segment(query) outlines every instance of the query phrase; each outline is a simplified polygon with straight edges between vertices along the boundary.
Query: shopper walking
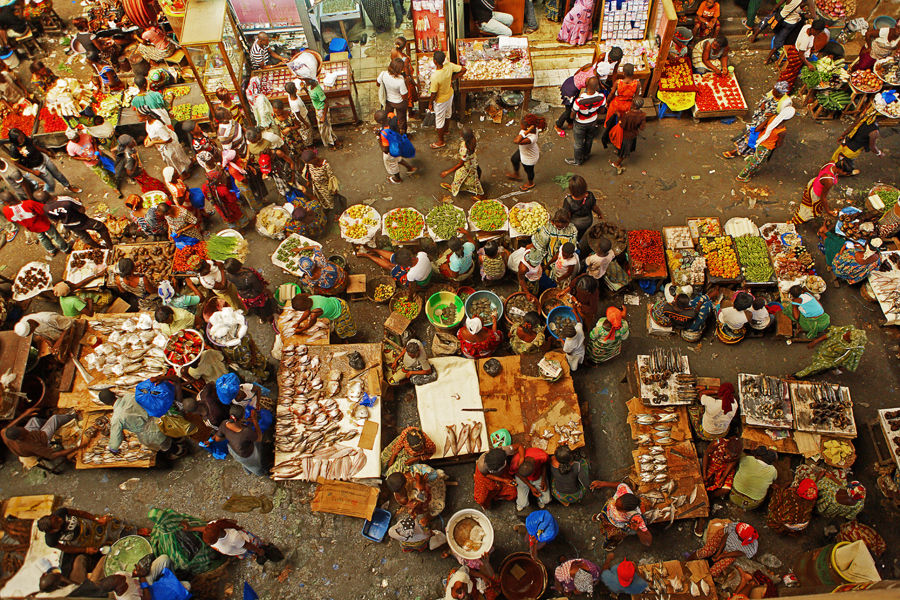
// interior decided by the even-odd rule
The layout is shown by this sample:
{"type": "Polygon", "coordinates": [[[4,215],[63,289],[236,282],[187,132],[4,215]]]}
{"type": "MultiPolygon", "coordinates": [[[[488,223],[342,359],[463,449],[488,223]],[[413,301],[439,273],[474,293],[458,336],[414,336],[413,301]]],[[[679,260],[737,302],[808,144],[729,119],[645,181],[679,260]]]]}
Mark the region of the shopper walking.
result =
{"type": "Polygon", "coordinates": [[[65,196],[54,197],[44,190],[37,190],[34,194],[35,201],[43,203],[45,212],[49,219],[60,222],[68,232],[75,234],[87,245],[93,248],[101,247],[93,239],[88,232],[92,231],[98,234],[106,248],[112,249],[113,244],[107,227],[101,222],[86,215],[84,207],[80,201],[73,197],[65,196]]]}
{"type": "Polygon", "coordinates": [[[66,177],[50,159],[54,155],[38,142],[27,136],[20,129],[14,128],[9,130],[8,136],[9,146],[9,153],[19,168],[43,181],[45,190],[52,193],[55,188],[56,180],[71,193],[80,193],[82,188],[72,185],[66,177]]]}
{"type": "Polygon", "coordinates": [[[595,77],[588,79],[585,87],[572,104],[572,113],[574,117],[573,137],[574,147],[574,158],[565,158],[565,163],[577,166],[582,165],[590,155],[593,141],[598,132],[599,114],[606,102],[605,95],[599,91],[599,80],[595,77]]]}
{"type": "Polygon", "coordinates": [[[435,115],[435,126],[437,134],[437,141],[431,144],[431,148],[435,149],[445,146],[445,137],[448,127],[448,122],[452,114],[452,110],[454,95],[452,84],[454,80],[461,78],[466,72],[465,68],[455,63],[446,61],[446,54],[439,50],[434,53],[433,58],[435,69],[432,73],[430,83],[430,91],[432,96],[431,107],[435,115]]]}
{"type": "Polygon", "coordinates": [[[400,138],[398,120],[394,112],[388,113],[382,110],[377,110],[374,116],[376,122],[380,125],[379,138],[382,155],[389,182],[397,184],[402,183],[399,167],[404,166],[410,175],[416,172],[417,168],[412,166],[403,156],[393,156],[391,152],[391,144],[392,140],[399,148],[400,138]]]}
{"type": "Polygon", "coordinates": [[[44,205],[31,199],[20,200],[7,191],[2,191],[0,195],[0,200],[3,204],[2,212],[7,220],[21,226],[27,231],[35,233],[41,244],[50,255],[54,256],[57,251],[68,252],[69,246],[50,221],[45,214],[44,205]]]}
{"type": "Polygon", "coordinates": [[[380,73],[375,81],[379,89],[379,96],[384,98],[383,105],[388,112],[393,112],[397,115],[398,129],[401,134],[405,134],[407,130],[407,117],[409,102],[409,92],[404,75],[405,62],[401,59],[397,58],[391,61],[387,70],[380,73]]]}
{"type": "Polygon", "coordinates": [[[534,188],[535,173],[534,168],[540,157],[540,147],[538,143],[538,136],[546,127],[546,120],[542,117],[529,113],[524,118],[521,123],[521,128],[514,141],[518,148],[511,157],[513,170],[507,173],[507,177],[513,180],[520,180],[519,169],[524,168],[528,181],[520,187],[523,192],[534,188]]]}

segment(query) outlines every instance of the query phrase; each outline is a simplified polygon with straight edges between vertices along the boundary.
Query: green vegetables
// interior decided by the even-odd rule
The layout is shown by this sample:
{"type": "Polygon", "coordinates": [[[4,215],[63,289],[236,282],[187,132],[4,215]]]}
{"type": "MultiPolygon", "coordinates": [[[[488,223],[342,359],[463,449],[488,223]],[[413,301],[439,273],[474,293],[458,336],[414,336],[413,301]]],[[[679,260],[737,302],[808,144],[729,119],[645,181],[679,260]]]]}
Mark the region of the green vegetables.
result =
{"type": "Polygon", "coordinates": [[[302,256],[312,256],[314,250],[308,249],[297,253],[296,250],[305,246],[304,242],[296,237],[290,236],[279,246],[274,256],[275,260],[285,264],[285,268],[291,271],[298,271],[298,259],[302,256]]]}
{"type": "Polygon", "coordinates": [[[463,210],[451,204],[441,203],[433,208],[426,217],[426,223],[431,230],[433,235],[441,239],[449,239],[455,237],[459,228],[466,228],[466,223],[465,214],[463,210]]]}
{"type": "Polygon", "coordinates": [[[897,202],[900,195],[900,191],[894,189],[892,190],[884,189],[876,192],[878,196],[884,204],[885,208],[885,211],[891,210],[897,202]]]}
{"type": "Polygon", "coordinates": [[[744,280],[750,282],[766,282],[772,280],[775,274],[769,258],[767,248],[764,239],[755,235],[733,238],[743,269],[744,280]]]}
{"type": "Polygon", "coordinates": [[[217,261],[223,261],[234,256],[234,252],[238,242],[238,238],[234,237],[226,237],[214,235],[207,240],[207,252],[210,258],[217,261]]]}
{"type": "Polygon", "coordinates": [[[498,200],[480,200],[471,207],[469,214],[470,222],[480,230],[487,231],[496,231],[503,227],[507,219],[507,215],[505,207],[498,200]]]}
{"type": "Polygon", "coordinates": [[[816,97],[820,105],[827,110],[843,110],[851,101],[850,93],[845,90],[835,90],[833,91],[826,91],[817,93],[816,97]]]}
{"type": "Polygon", "coordinates": [[[385,215],[383,221],[385,229],[389,237],[392,241],[403,242],[411,241],[420,237],[425,223],[425,220],[419,212],[411,208],[398,208],[385,215]]]}

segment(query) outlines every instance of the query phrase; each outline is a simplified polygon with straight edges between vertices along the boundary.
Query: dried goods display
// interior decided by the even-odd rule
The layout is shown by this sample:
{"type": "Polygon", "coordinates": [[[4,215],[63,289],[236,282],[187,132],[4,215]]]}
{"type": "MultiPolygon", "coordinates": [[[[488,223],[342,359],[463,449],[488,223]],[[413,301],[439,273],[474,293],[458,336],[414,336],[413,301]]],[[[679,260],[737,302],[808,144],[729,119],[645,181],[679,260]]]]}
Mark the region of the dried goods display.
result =
{"type": "Polygon", "coordinates": [[[801,382],[791,381],[790,386],[790,393],[794,411],[795,430],[854,437],[857,433],[850,394],[847,387],[826,383],[801,382]]]}
{"type": "Polygon", "coordinates": [[[665,275],[665,258],[661,233],[655,230],[632,230],[627,232],[628,244],[628,253],[631,272],[637,276],[654,276],[662,270],[662,274],[665,275]]]}
{"type": "Polygon", "coordinates": [[[526,79],[534,78],[527,43],[524,47],[500,48],[499,37],[473,40],[457,40],[457,52],[460,64],[467,70],[462,79],[466,81],[480,81],[526,79]]]}
{"type": "Polygon", "coordinates": [[[687,224],[691,232],[691,235],[695,242],[701,237],[715,237],[723,234],[723,230],[719,219],[715,217],[705,217],[703,218],[696,218],[688,219],[687,224]]]}
{"type": "Polygon", "coordinates": [[[849,17],[853,17],[856,12],[856,0],[815,0],[816,10],[823,16],[835,20],[843,20],[849,17]]]}
{"type": "Polygon", "coordinates": [[[774,281],[774,269],[771,264],[766,243],[760,236],[744,236],[733,239],[740,260],[744,281],[750,283],[766,283],[774,281]]]}
{"type": "Polygon", "coordinates": [[[651,0],[603,0],[602,24],[600,38],[606,40],[643,40],[645,36],[651,3],[651,0]]]}
{"type": "Polygon", "coordinates": [[[691,66],[687,58],[681,57],[677,59],[670,57],[667,61],[664,67],[663,73],[659,81],[659,90],[669,92],[696,92],[691,66]]]}
{"type": "Polygon", "coordinates": [[[508,220],[507,208],[501,202],[491,199],[485,199],[475,202],[469,211],[469,222],[473,229],[484,231],[497,231],[506,229],[508,220]]]}
{"type": "Polygon", "coordinates": [[[371,239],[377,232],[381,223],[381,217],[377,211],[370,206],[362,204],[357,204],[347,208],[342,214],[339,219],[339,224],[342,238],[348,241],[358,243],[364,243],[371,239]]]}
{"type": "Polygon", "coordinates": [[[850,84],[855,90],[864,93],[875,93],[881,90],[883,83],[881,79],[871,70],[858,70],[851,73],[850,84]]]}
{"type": "MultiPolygon", "coordinates": [[[[872,290],[874,295],[880,306],[885,317],[889,323],[900,321],[900,270],[892,270],[884,272],[876,270],[869,275],[868,282],[872,290]]],[[[894,253],[889,256],[896,256],[894,253]]]]}
{"type": "Polygon", "coordinates": [[[853,446],[849,441],[843,440],[828,439],[823,441],[821,451],[824,459],[827,464],[841,468],[849,468],[855,460],[855,451],[853,446]]]}
{"type": "Polygon", "coordinates": [[[525,203],[518,203],[511,208],[509,212],[509,220],[511,229],[521,236],[531,236],[549,222],[549,214],[545,207],[539,202],[529,202],[525,203]]]}
{"type": "Polygon", "coordinates": [[[627,242],[628,240],[626,231],[611,222],[605,221],[601,221],[591,226],[586,235],[589,243],[593,245],[598,238],[603,237],[608,239],[612,244],[612,251],[618,256],[627,250],[627,242]]]}
{"type": "Polygon", "coordinates": [[[481,452],[484,444],[483,423],[476,421],[464,421],[466,422],[445,425],[446,434],[443,457],[457,456],[481,452]]]}
{"type": "Polygon", "coordinates": [[[696,108],[698,112],[744,111],[748,108],[737,80],[733,73],[722,76],[711,73],[707,73],[703,75],[693,75],[694,84],[697,90],[696,101],[696,108]]]}
{"type": "MultiPolygon", "coordinates": [[[[75,251],[70,252],[64,273],[64,279],[71,283],[78,284],[90,279],[97,277],[97,272],[107,265],[106,260],[110,250],[97,248],[95,249],[75,251]]],[[[98,280],[97,285],[103,282],[98,280]]]]}
{"type": "Polygon", "coordinates": [[[668,226],[663,228],[663,235],[665,242],[665,247],[672,250],[689,249],[694,247],[693,241],[691,235],[690,229],[686,226],[668,226]]]}
{"type": "Polygon", "coordinates": [[[733,239],[729,236],[719,236],[712,238],[700,237],[700,250],[706,258],[708,272],[711,278],[730,280],[739,279],[741,275],[741,269],[736,252],[733,239]]]}
{"type": "Polygon", "coordinates": [[[435,69],[432,53],[425,54],[419,53],[417,59],[417,77],[419,92],[421,96],[425,97],[430,96],[430,86],[431,76],[435,69]]]}
{"type": "Polygon", "coordinates": [[[873,67],[873,72],[886,83],[893,86],[900,85],[900,58],[891,56],[877,61],[873,67]]]}
{"type": "MultiPolygon", "coordinates": [[[[350,346],[341,346],[342,352],[335,352],[336,347],[285,344],[278,374],[279,393],[276,411],[275,434],[275,460],[271,475],[277,480],[296,479],[314,481],[320,477],[346,480],[354,477],[377,476],[379,469],[377,455],[358,447],[360,434],[367,421],[380,422],[379,390],[371,388],[372,377],[356,377],[356,370],[349,366],[350,346]]],[[[381,448],[377,438],[374,447],[381,448]]]]}
{"type": "Polygon", "coordinates": [[[659,49],[655,37],[651,39],[628,40],[620,39],[602,39],[597,42],[596,51],[598,55],[606,54],[612,47],[617,47],[621,49],[623,53],[622,64],[633,64],[636,72],[648,71],[655,67],[659,49]]]}
{"type": "Polygon", "coordinates": [[[78,459],[78,466],[82,468],[89,467],[149,467],[157,452],[142,445],[136,436],[130,431],[123,431],[123,440],[117,454],[109,451],[110,431],[111,426],[109,413],[90,413],[85,416],[81,444],[87,446],[80,451],[78,459]]]}
{"type": "Polygon", "coordinates": [[[632,597],[641,600],[659,599],[676,600],[715,600],[719,597],[714,580],[709,570],[709,563],[705,560],[681,561],[674,560],[661,563],[645,564],[637,566],[638,574],[648,582],[649,586],[646,591],[632,597]]]}
{"type": "Polygon", "coordinates": [[[12,288],[12,296],[14,301],[21,301],[34,297],[40,293],[51,289],[52,279],[49,264],[38,261],[33,261],[24,265],[19,271],[14,281],[12,288]]]}
{"type": "Polygon", "coordinates": [[[393,242],[409,242],[418,239],[424,235],[425,217],[418,211],[412,208],[406,207],[402,207],[391,210],[383,216],[382,221],[383,233],[389,237],[393,242]]]}
{"type": "Polygon", "coordinates": [[[149,313],[141,313],[135,316],[107,316],[90,320],[88,324],[91,331],[104,341],[91,349],[80,358],[83,365],[92,375],[105,377],[103,381],[90,387],[95,390],[105,389],[115,386],[131,387],[148,378],[163,373],[167,370],[165,347],[167,339],[158,329],[158,325],[149,313]]]}
{"type": "Polygon", "coordinates": [[[184,329],[173,334],[167,341],[164,351],[167,361],[174,366],[178,367],[190,364],[197,360],[204,347],[203,339],[201,335],[198,331],[191,329],[184,329]]]}
{"type": "Polygon", "coordinates": [[[649,355],[638,355],[637,360],[638,375],[640,380],[641,398],[652,406],[689,404],[698,398],[695,386],[696,378],[690,375],[688,357],[668,348],[657,348],[652,350],[649,355]]]}
{"type": "Polygon", "coordinates": [[[787,382],[779,378],[745,373],[738,373],[738,387],[741,412],[745,425],[772,428],[789,429],[793,427],[794,419],[787,382]]]}
{"type": "MultiPolygon", "coordinates": [[[[119,244],[114,247],[108,263],[115,266],[121,258],[130,258],[134,263],[134,274],[146,277],[155,284],[164,279],[171,278],[175,248],[174,244],[167,242],[153,242],[140,244],[119,244]]],[[[107,285],[114,286],[114,274],[108,273],[107,285]]]]}
{"type": "Polygon", "coordinates": [[[706,259],[695,250],[691,249],[684,249],[680,250],[666,250],[667,261],[672,282],[678,285],[702,285],[705,281],[706,259]]]}
{"type": "Polygon", "coordinates": [[[900,467],[900,408],[888,408],[878,410],[879,420],[884,436],[895,463],[900,467]]]}
{"type": "Polygon", "coordinates": [[[200,241],[192,246],[185,246],[181,248],[176,248],[173,257],[172,268],[174,272],[183,273],[194,273],[202,262],[209,259],[206,249],[206,241],[200,241]]]}
{"type": "MultiPolygon", "coordinates": [[[[882,115],[892,118],[900,118],[900,98],[894,92],[889,96],[887,92],[883,92],[876,95],[873,100],[873,107],[882,115]]],[[[894,85],[900,85],[900,84],[891,84],[894,85]]]]}

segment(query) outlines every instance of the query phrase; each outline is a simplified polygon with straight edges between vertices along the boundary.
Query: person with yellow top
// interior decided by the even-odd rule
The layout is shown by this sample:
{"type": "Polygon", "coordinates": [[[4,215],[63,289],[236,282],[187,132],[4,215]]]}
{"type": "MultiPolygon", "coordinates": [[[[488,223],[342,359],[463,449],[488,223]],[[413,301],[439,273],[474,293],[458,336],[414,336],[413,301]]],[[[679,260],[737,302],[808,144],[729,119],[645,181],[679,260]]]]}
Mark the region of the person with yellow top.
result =
{"type": "Polygon", "coordinates": [[[167,306],[162,306],[155,311],[155,319],[159,325],[159,329],[165,336],[170,336],[182,330],[193,326],[195,322],[195,315],[186,310],[177,307],[167,306]]]}
{"type": "Polygon", "coordinates": [[[463,76],[466,71],[465,67],[446,60],[446,54],[439,50],[434,53],[433,58],[435,69],[431,75],[430,86],[430,91],[432,95],[431,108],[435,115],[435,126],[438,137],[437,141],[431,144],[431,148],[435,149],[445,146],[445,137],[448,127],[448,121],[452,113],[452,106],[454,94],[452,85],[453,81],[463,76]]]}

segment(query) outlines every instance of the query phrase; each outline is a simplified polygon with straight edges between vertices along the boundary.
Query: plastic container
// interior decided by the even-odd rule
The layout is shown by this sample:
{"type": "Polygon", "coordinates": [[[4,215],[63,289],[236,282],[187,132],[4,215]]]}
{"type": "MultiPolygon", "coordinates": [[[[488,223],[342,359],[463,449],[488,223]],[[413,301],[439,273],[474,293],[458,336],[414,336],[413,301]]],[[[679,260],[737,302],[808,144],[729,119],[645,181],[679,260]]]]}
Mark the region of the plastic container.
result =
{"type": "Polygon", "coordinates": [[[568,317],[577,322],[581,322],[578,316],[572,308],[568,306],[558,306],[550,311],[547,317],[547,331],[556,339],[560,339],[558,335],[550,328],[550,323],[555,319],[559,317],[568,317]]]}
{"type": "Polygon", "coordinates": [[[455,328],[460,324],[465,314],[463,301],[456,294],[446,291],[439,291],[429,297],[425,305],[425,312],[428,319],[438,330],[447,331],[455,328]],[[448,308],[452,305],[456,311],[455,317],[451,322],[443,321],[436,313],[440,310],[448,308]]]}
{"type": "MultiPolygon", "coordinates": [[[[278,286],[275,290],[275,299],[279,306],[285,306],[285,301],[281,297],[281,286],[278,286]]],[[[289,282],[281,285],[288,285],[293,287],[295,291],[295,295],[302,293],[302,289],[300,285],[294,282],[289,282]]]]}
{"type": "Polygon", "coordinates": [[[827,586],[832,587],[847,582],[835,568],[833,562],[834,553],[840,546],[849,544],[849,542],[840,542],[805,552],[797,559],[793,569],[803,587],[827,586]]]}
{"type": "MultiPolygon", "coordinates": [[[[509,308],[509,304],[512,299],[526,296],[525,292],[518,291],[511,294],[506,298],[505,303],[506,308],[505,310],[504,319],[510,327],[517,325],[525,315],[513,314],[509,308]]],[[[531,303],[532,307],[532,311],[540,313],[540,307],[538,303],[531,303]]]]}
{"type": "Polygon", "coordinates": [[[451,516],[447,523],[446,529],[448,545],[453,552],[464,559],[471,560],[479,559],[493,547],[494,539],[494,531],[490,519],[483,513],[474,509],[462,509],[451,516]],[[457,526],[467,518],[472,519],[478,523],[484,531],[484,536],[478,549],[474,550],[469,550],[459,545],[454,534],[457,526]]]}
{"type": "Polygon", "coordinates": [[[375,542],[381,542],[384,538],[389,528],[392,517],[392,512],[379,508],[375,508],[371,520],[365,520],[363,525],[362,532],[363,537],[375,542]]]}
{"type": "Polygon", "coordinates": [[[499,572],[500,585],[503,596],[509,600],[536,600],[542,597],[547,588],[548,578],[547,570],[543,563],[535,559],[525,552],[511,553],[503,562],[499,572]]]}
{"type": "MultiPolygon", "coordinates": [[[[408,319],[412,320],[418,317],[421,313],[423,305],[424,304],[422,298],[417,294],[412,294],[412,300],[415,304],[415,313],[412,315],[401,315],[408,319]]],[[[392,297],[390,301],[389,306],[392,312],[398,312],[394,310],[394,302],[401,299],[407,299],[408,294],[406,290],[397,290],[392,297]]]]}
{"type": "Polygon", "coordinates": [[[0,58],[10,69],[14,69],[18,67],[20,63],[19,59],[15,52],[11,49],[9,49],[5,52],[0,54],[0,58]]]}
{"type": "Polygon", "coordinates": [[[875,18],[873,22],[873,26],[875,30],[882,28],[892,28],[896,26],[897,22],[895,18],[888,15],[882,15],[875,18]]]}
{"type": "MultiPolygon", "coordinates": [[[[488,298],[496,311],[498,321],[503,317],[504,311],[503,301],[493,292],[486,290],[479,290],[468,296],[465,301],[465,312],[467,319],[475,316],[471,309],[473,301],[483,298],[488,298]]],[[[482,324],[486,326],[489,325],[489,320],[487,323],[482,324]]]]}
{"type": "MultiPolygon", "coordinates": [[[[205,349],[205,342],[203,334],[192,328],[187,328],[181,331],[193,333],[200,342],[200,347],[195,356],[191,360],[181,364],[173,363],[167,356],[165,360],[168,364],[174,367],[178,367],[182,368],[187,367],[195,363],[205,349]]],[[[166,346],[168,348],[168,341],[166,346]]]]}
{"type": "Polygon", "coordinates": [[[541,293],[539,297],[540,310],[541,314],[544,318],[548,317],[550,312],[555,308],[559,306],[564,306],[565,304],[558,296],[559,288],[550,288],[541,293]]]}
{"type": "Polygon", "coordinates": [[[471,295],[477,290],[469,286],[462,286],[457,289],[456,293],[460,298],[463,302],[471,295]]]}

